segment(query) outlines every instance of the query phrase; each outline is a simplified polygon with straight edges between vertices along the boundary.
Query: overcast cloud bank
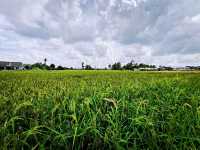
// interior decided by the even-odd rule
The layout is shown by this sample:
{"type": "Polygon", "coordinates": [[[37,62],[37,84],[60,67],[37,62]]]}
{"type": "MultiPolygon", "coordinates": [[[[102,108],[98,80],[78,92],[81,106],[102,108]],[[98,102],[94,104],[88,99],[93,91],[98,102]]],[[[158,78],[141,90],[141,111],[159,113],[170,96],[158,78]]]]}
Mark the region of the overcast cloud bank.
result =
{"type": "Polygon", "coordinates": [[[46,57],[50,63],[76,67],[80,66],[82,61],[97,67],[103,67],[111,63],[118,61],[125,63],[133,59],[140,62],[161,65],[183,66],[186,65],[199,65],[200,59],[200,0],[33,0],[2,0],[0,3],[0,60],[17,61],[28,63],[40,62],[46,57]]]}

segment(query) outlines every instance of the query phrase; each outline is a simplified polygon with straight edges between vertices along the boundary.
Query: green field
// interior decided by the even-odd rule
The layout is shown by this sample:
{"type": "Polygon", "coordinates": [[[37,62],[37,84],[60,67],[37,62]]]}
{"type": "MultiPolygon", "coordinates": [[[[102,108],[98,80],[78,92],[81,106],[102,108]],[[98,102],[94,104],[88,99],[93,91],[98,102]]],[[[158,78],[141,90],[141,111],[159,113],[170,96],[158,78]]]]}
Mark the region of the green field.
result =
{"type": "Polygon", "coordinates": [[[0,74],[0,149],[155,149],[200,149],[200,73],[196,72],[145,72],[111,71],[20,71],[16,72],[12,71],[2,71],[0,74]]]}

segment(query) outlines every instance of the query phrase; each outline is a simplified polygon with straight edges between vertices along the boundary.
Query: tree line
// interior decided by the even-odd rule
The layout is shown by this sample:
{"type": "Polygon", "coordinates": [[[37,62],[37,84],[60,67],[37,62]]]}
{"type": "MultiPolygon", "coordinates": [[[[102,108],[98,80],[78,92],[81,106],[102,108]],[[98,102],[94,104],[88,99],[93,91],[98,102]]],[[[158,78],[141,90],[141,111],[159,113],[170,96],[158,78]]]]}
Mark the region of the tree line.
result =
{"type": "Polygon", "coordinates": [[[157,67],[155,65],[151,65],[142,63],[135,63],[132,59],[132,61],[124,65],[123,65],[119,62],[117,62],[113,64],[108,65],[108,68],[114,70],[133,70],[141,68],[145,68],[143,69],[148,68],[152,68],[153,69],[157,67]]]}
{"type": "MultiPolygon", "coordinates": [[[[133,60],[128,63],[124,65],[123,66],[121,62],[117,62],[113,64],[109,64],[108,67],[103,68],[105,70],[109,69],[112,70],[133,70],[141,68],[152,68],[152,69],[157,67],[155,65],[151,65],[142,63],[135,63],[133,60]]],[[[24,69],[29,70],[33,69],[50,70],[70,70],[77,69],[77,68],[70,67],[70,68],[62,66],[61,65],[57,66],[54,64],[47,65],[47,59],[45,58],[43,63],[39,63],[29,64],[24,65],[24,69]]],[[[95,68],[88,64],[85,64],[83,61],[81,64],[81,68],[78,69],[84,70],[98,70],[101,68],[95,68]]],[[[100,69],[102,70],[102,68],[100,69]]]]}
{"type": "MultiPolygon", "coordinates": [[[[149,71],[163,71],[168,70],[166,71],[181,70],[189,70],[187,71],[196,70],[200,70],[200,66],[187,66],[180,68],[175,68],[167,66],[161,66],[157,67],[156,65],[147,64],[143,63],[138,63],[133,60],[125,64],[123,64],[120,62],[116,62],[112,64],[109,64],[107,67],[103,68],[97,68],[83,62],[82,62],[80,67],[79,68],[67,67],[59,65],[52,64],[48,65],[47,63],[47,59],[45,58],[43,61],[43,63],[39,62],[32,64],[25,64],[22,66],[20,67],[23,68],[25,70],[39,69],[44,70],[108,70],[106,69],[113,70],[132,70],[149,71]]],[[[4,69],[5,68],[0,68],[0,70],[4,69]]]]}

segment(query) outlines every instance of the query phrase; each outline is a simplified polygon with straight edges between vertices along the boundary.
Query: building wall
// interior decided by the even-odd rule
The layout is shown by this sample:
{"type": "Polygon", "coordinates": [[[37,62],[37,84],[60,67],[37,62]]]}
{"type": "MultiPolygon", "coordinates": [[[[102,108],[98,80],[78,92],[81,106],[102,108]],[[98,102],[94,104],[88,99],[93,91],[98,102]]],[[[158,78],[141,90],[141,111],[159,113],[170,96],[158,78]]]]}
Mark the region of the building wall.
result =
{"type": "Polygon", "coordinates": [[[0,61],[0,69],[14,70],[17,70],[23,67],[23,64],[20,62],[8,62],[0,61]]]}

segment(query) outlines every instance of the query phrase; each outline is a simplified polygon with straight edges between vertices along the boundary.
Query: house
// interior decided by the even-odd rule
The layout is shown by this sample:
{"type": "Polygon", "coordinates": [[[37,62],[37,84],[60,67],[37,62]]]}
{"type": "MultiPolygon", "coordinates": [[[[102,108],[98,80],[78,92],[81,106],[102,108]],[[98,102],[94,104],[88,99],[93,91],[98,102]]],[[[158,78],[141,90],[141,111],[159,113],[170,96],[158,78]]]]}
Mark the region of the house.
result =
{"type": "Polygon", "coordinates": [[[0,69],[16,70],[23,69],[23,63],[19,62],[12,62],[0,61],[0,69]]]}
{"type": "Polygon", "coordinates": [[[140,71],[157,71],[159,69],[155,68],[145,67],[147,68],[139,68],[140,71]]]}
{"type": "Polygon", "coordinates": [[[173,71],[175,69],[173,67],[165,66],[159,66],[158,71],[173,71]]]}
{"type": "Polygon", "coordinates": [[[176,71],[189,71],[190,69],[186,67],[177,67],[173,69],[176,71]]]}
{"type": "Polygon", "coordinates": [[[184,67],[178,67],[174,69],[177,71],[191,71],[200,70],[200,67],[198,66],[188,66],[184,67]]]}

